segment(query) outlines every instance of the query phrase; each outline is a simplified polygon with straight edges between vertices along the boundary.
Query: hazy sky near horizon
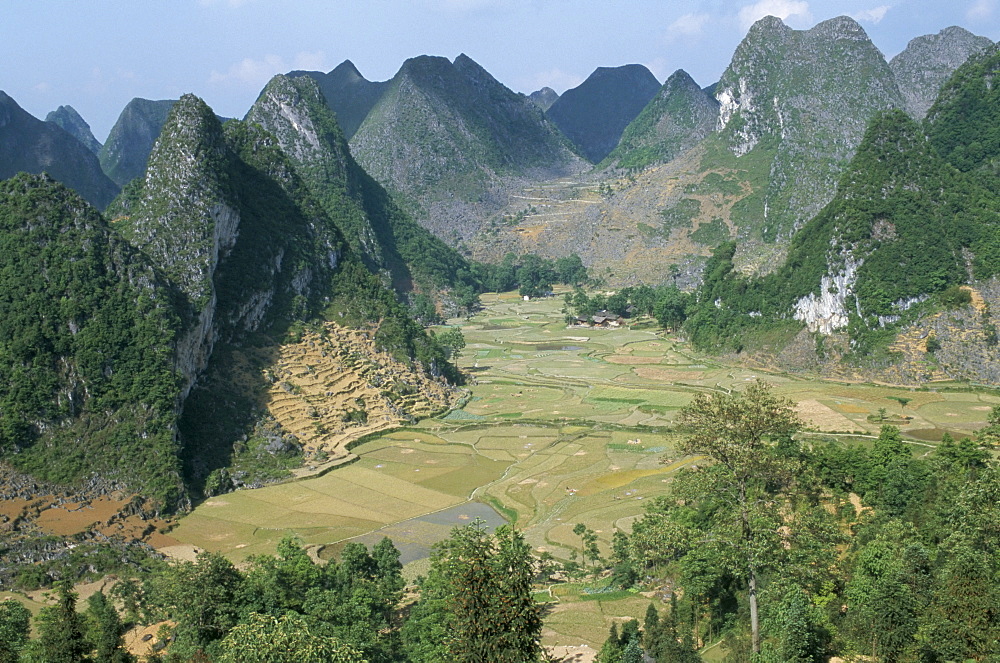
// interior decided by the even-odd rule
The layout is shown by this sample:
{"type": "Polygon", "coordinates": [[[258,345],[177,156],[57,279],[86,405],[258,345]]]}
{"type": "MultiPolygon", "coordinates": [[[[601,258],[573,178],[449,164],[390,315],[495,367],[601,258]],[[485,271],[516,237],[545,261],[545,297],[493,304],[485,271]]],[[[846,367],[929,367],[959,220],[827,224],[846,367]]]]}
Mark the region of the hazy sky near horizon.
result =
{"type": "Polygon", "coordinates": [[[221,116],[242,117],[272,75],[295,69],[329,70],[349,58],[369,81],[390,79],[406,58],[424,54],[454,57],[464,52],[513,90],[528,93],[547,85],[560,93],[581,83],[596,67],[638,63],[647,66],[662,82],[676,69],[685,69],[703,86],[717,81],[752,22],[768,14],[777,16],[794,29],[804,29],[841,14],[856,18],[888,59],[902,50],[910,39],[955,25],[1000,41],[1000,0],[83,0],[0,0],[0,88],[39,119],[62,104],[72,105],[91,126],[96,138],[103,142],[122,109],[132,98],[167,99],[189,92],[199,95],[221,116]]]}

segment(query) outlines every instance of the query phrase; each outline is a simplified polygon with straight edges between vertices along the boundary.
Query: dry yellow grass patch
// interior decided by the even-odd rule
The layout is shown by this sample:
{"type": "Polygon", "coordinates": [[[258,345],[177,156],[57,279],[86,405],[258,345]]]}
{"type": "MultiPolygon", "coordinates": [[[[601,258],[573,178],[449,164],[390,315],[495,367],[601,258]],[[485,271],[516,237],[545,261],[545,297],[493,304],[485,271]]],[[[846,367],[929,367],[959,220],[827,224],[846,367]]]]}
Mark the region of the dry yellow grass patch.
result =
{"type": "Polygon", "coordinates": [[[816,400],[809,399],[798,402],[793,409],[806,424],[821,431],[838,431],[853,430],[858,427],[855,422],[816,400]]]}
{"type": "Polygon", "coordinates": [[[335,462],[349,457],[347,447],[353,441],[365,435],[395,427],[404,422],[431,415],[450,406],[457,399],[457,391],[445,382],[418,371],[376,348],[370,332],[345,328],[330,322],[319,333],[308,331],[299,342],[282,346],[274,366],[264,372],[271,384],[266,407],[283,428],[298,437],[308,460],[322,451],[335,462]],[[352,413],[364,412],[367,418],[365,423],[352,418],[352,413]]]}
{"type": "Polygon", "coordinates": [[[700,371],[683,371],[643,366],[634,369],[634,373],[638,376],[646,379],[667,381],[690,380],[698,380],[704,377],[704,373],[700,371]]]}
{"type": "Polygon", "coordinates": [[[662,360],[662,357],[636,356],[621,354],[615,354],[603,358],[609,363],[623,365],[637,365],[660,364],[662,360]]]}

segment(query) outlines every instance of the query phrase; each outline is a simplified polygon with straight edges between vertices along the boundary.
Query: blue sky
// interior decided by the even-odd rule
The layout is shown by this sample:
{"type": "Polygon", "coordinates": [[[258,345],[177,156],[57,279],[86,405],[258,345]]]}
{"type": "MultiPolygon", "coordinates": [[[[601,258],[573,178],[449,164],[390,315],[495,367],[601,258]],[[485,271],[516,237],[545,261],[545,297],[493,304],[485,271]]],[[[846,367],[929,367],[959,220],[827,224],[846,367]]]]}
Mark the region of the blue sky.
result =
{"type": "Polygon", "coordinates": [[[422,54],[453,57],[464,51],[510,88],[527,93],[546,85],[561,92],[578,84],[597,67],[637,63],[647,65],[661,81],[681,67],[704,86],[718,79],[752,21],[773,14],[798,30],[843,13],[857,18],[888,59],[904,48],[910,39],[955,25],[1000,41],[1000,0],[251,0],[0,0],[0,87],[39,119],[62,103],[75,106],[102,142],[125,104],[133,97],[165,99],[192,92],[204,98],[219,115],[242,117],[270,76],[293,69],[329,70],[349,58],[370,81],[390,78],[406,58],[422,54]]]}

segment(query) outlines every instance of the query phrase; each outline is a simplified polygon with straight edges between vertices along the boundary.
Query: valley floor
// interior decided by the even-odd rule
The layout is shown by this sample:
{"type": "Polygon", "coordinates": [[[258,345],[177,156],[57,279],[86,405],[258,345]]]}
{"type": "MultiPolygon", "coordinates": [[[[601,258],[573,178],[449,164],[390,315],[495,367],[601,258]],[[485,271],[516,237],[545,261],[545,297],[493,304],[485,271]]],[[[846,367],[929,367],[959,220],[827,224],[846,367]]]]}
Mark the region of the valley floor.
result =
{"type": "MultiPolygon", "coordinates": [[[[974,392],[943,383],[930,391],[834,382],[734,368],[691,353],[685,345],[647,323],[616,329],[566,328],[558,297],[525,302],[512,293],[483,297],[485,310],[470,320],[458,320],[467,342],[460,365],[472,378],[464,408],[383,434],[352,449],[359,460],[317,477],[210,498],[169,533],[187,549],[217,550],[238,561],[251,554],[272,553],[281,537],[293,532],[319,557],[332,557],[349,539],[371,543],[388,534],[402,551],[409,578],[426,572],[430,547],[454,526],[480,518],[494,526],[505,519],[515,521],[537,553],[548,552],[559,560],[567,560],[582,547],[572,528],[580,522],[597,532],[602,553],[608,555],[614,530],[627,530],[643,512],[644,501],[667,492],[673,473],[700,460],[677,455],[670,427],[675,413],[700,391],[737,389],[760,376],[773,384],[777,393],[795,400],[809,437],[864,442],[881,427],[880,409],[891,423],[899,424],[916,449],[930,450],[946,431],[959,438],[984,424],[990,408],[1000,400],[993,392],[974,392]],[[895,398],[910,399],[904,407],[895,398]]],[[[587,582],[552,585],[542,598],[552,602],[546,616],[545,645],[600,647],[612,621],[629,617],[641,618],[652,596],[621,593],[602,599],[586,593],[587,582]]]]}

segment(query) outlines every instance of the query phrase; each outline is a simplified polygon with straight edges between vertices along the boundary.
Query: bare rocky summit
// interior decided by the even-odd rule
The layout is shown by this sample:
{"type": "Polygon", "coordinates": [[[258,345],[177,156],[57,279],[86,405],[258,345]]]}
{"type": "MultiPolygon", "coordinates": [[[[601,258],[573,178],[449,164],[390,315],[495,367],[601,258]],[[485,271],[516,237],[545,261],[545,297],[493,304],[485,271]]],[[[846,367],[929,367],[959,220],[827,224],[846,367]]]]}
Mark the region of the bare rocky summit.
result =
{"type": "Polygon", "coordinates": [[[943,85],[954,72],[973,55],[984,51],[994,45],[990,39],[975,35],[961,27],[951,26],[933,35],[925,35],[911,40],[903,51],[890,60],[889,64],[905,101],[905,109],[916,119],[921,120],[932,105],[943,85]]]}

